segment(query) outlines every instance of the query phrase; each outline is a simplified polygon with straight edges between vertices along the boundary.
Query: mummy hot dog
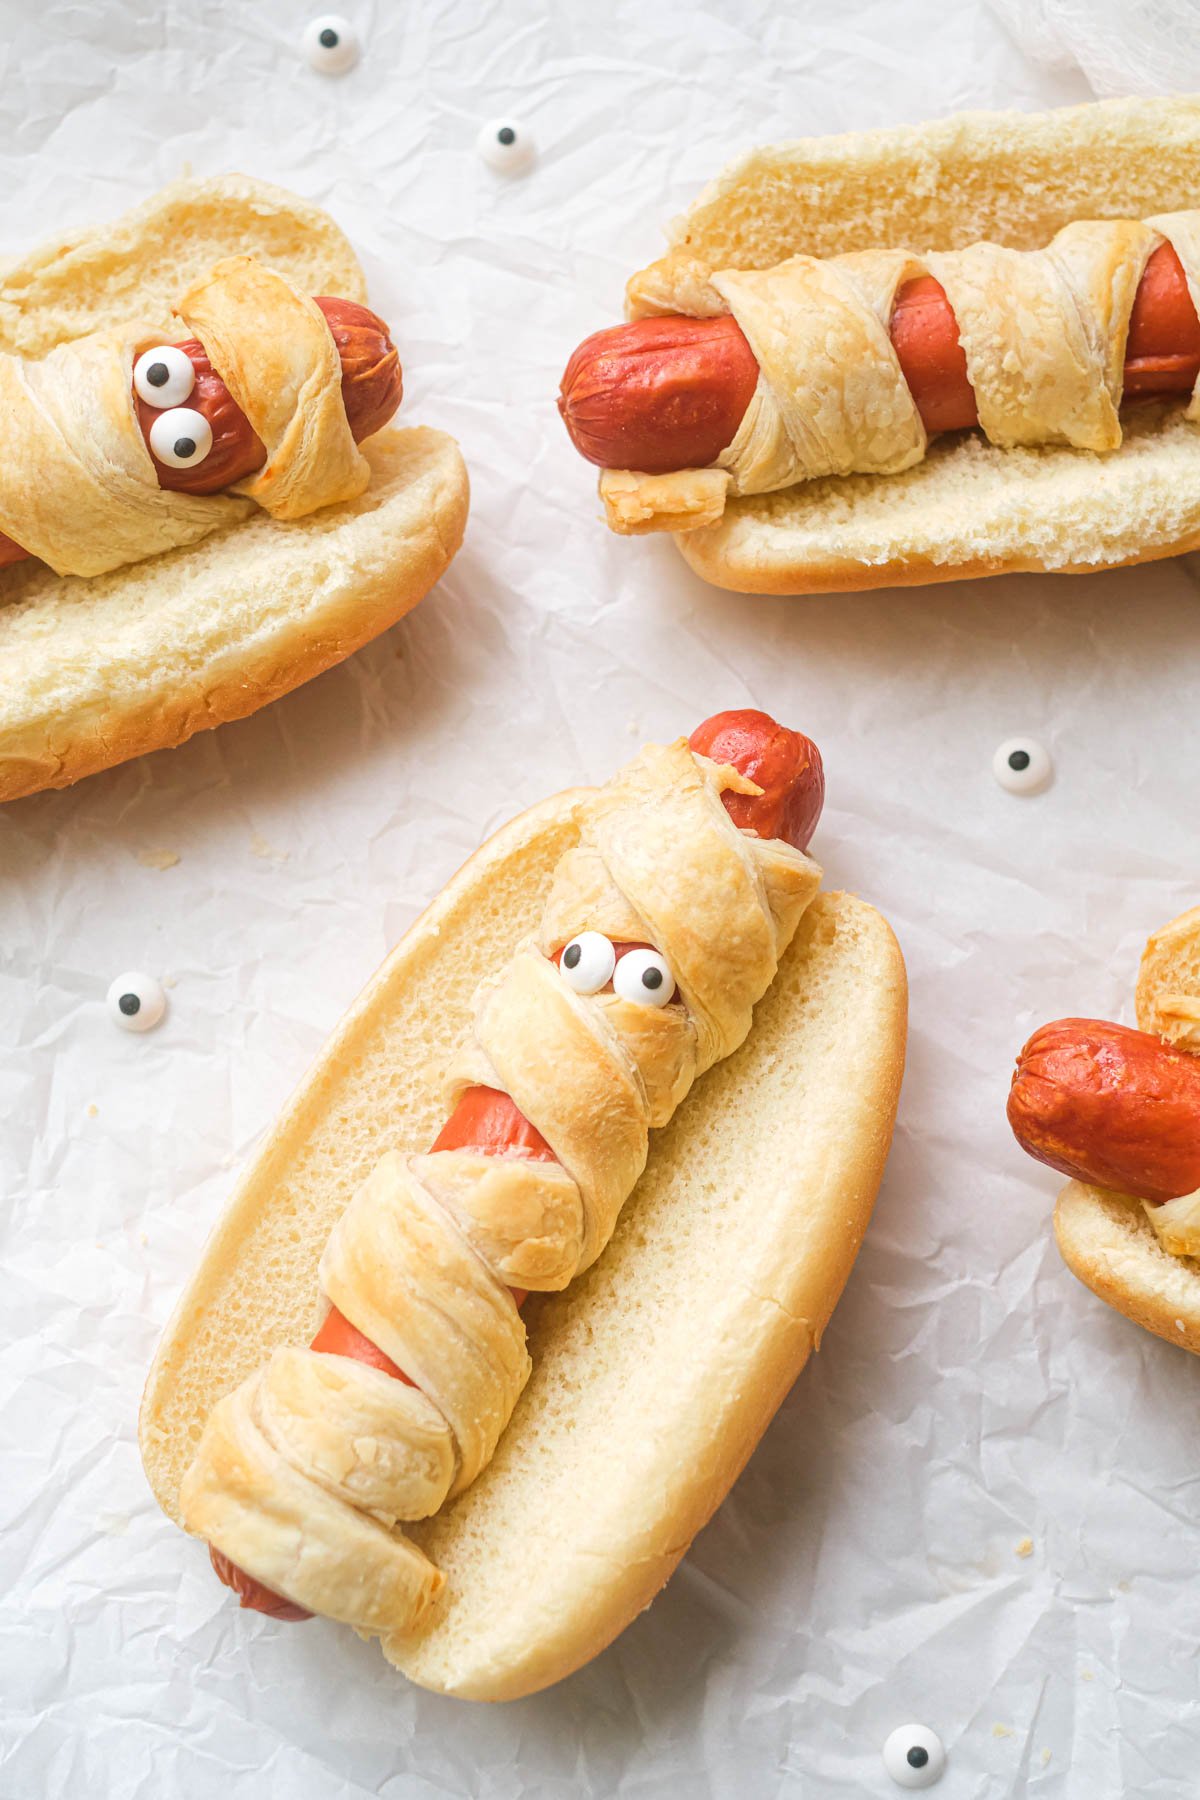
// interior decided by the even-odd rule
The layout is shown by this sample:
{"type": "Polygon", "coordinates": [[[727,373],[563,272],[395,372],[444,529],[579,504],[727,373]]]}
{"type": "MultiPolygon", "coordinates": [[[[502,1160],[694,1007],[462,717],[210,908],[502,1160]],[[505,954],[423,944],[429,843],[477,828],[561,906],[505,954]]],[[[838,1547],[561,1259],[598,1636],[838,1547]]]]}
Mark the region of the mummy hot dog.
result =
{"type": "Polygon", "coordinates": [[[727,496],[762,494],[828,474],[896,473],[921,460],[931,435],[977,426],[998,446],[1060,444],[1100,452],[1116,450],[1123,439],[1118,411],[1127,400],[1193,393],[1200,370],[1200,212],[1182,212],[1143,221],[1074,222],[1042,252],[1019,252],[988,243],[922,257],[900,250],[863,251],[825,259],[799,255],[767,271],[693,271],[675,294],[631,288],[632,305],[646,315],[588,338],[574,353],[563,376],[558,405],[572,441],[583,456],[606,471],[600,487],[614,530],[690,529],[721,517],[727,496]]]}
{"type": "Polygon", "coordinates": [[[226,489],[248,496],[279,518],[294,518],[364,491],[370,471],[355,446],[385,426],[400,404],[403,375],[384,322],[362,304],[329,296],[310,301],[281,276],[242,255],[221,261],[178,302],[178,313],[198,334],[185,342],[164,345],[134,327],[75,340],[30,365],[13,356],[0,357],[0,391],[7,404],[10,440],[0,485],[0,567],[38,555],[60,573],[95,574],[199,538],[226,520],[219,506],[206,498],[226,489]]]}
{"type": "Polygon", "coordinates": [[[1008,1102],[1008,1119],[1019,1144],[1033,1157],[1072,1179],[1055,1215],[1059,1246],[1075,1273],[1118,1308],[1166,1338],[1200,1351],[1200,1199],[1200,1035],[1200,913],[1193,912],[1174,922],[1149,941],[1138,985],[1138,1031],[1116,1023],[1071,1017],[1039,1028],[1019,1054],[1008,1102]]]}
{"type": "Polygon", "coordinates": [[[399,1518],[423,1518],[471,1482],[490,1457],[530,1371],[519,1307],[527,1289],[559,1290],[599,1255],[645,1159],[648,1129],[665,1124],[697,1075],[737,1045],[820,879],[804,850],[821,810],[824,774],[814,745],[756,712],[710,718],[687,743],[646,751],[599,796],[589,829],[557,867],[538,934],[477,995],[474,1028],[449,1073],[454,1110],[426,1156],[385,1156],[337,1224],[320,1266],[328,1312],[308,1351],[284,1350],[216,1406],[180,1493],[184,1524],[208,1539],[215,1568],[249,1606],[290,1619],[318,1610],[371,1631],[404,1633],[419,1628],[442,1583],[436,1567],[390,1526],[399,1518]]]}

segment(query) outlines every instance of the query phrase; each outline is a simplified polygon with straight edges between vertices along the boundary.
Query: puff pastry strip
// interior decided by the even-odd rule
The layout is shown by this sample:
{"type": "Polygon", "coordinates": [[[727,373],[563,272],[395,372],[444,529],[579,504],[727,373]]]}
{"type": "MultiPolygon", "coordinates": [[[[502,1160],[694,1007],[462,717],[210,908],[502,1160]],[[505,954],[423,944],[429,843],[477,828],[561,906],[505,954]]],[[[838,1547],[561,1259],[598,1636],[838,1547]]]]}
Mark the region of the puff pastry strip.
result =
{"type": "Polygon", "coordinates": [[[198,338],[269,453],[265,466],[232,494],[197,497],[161,488],[139,424],[132,389],[132,365],[141,351],[161,341],[161,329],[142,325],[98,332],[57,347],[37,362],[0,354],[0,433],[7,452],[0,462],[0,530],[61,575],[92,576],[197,540],[248,515],[253,501],[281,519],[291,519],[365,491],[370,466],[355,444],[341,399],[341,368],[336,346],[319,308],[283,277],[244,256],[220,261],[179,303],[179,313],[198,338]]]}
{"type": "MultiPolygon", "coordinates": [[[[1165,238],[1180,256],[1194,299],[1200,302],[1200,210],[1147,219],[1069,223],[1043,250],[1018,252],[990,242],[925,256],[903,250],[864,251],[823,259],[800,255],[764,271],[708,271],[691,259],[658,264],[630,288],[632,316],[733,314],[761,365],[758,387],[733,441],[710,468],[646,476],[630,470],[604,470],[599,483],[610,525],[620,532],[693,529],[720,519],[728,497],[768,492],[826,475],[899,473],[923,458],[927,439],[887,330],[898,286],[925,273],[939,280],[955,313],[983,433],[997,445],[1062,445],[1103,453],[1119,448],[1124,355],[1130,315],[1147,258],[1165,238]]],[[[1200,418],[1200,395],[1194,392],[1187,416],[1200,418]]]]}
{"type": "MultiPolygon", "coordinates": [[[[780,840],[761,840],[736,829],[719,797],[727,788],[758,792],[733,770],[693,754],[682,742],[644,752],[595,798],[579,845],[560,859],[538,931],[475,996],[472,1025],[447,1074],[448,1097],[479,1081],[507,1091],[560,1160],[453,1150],[383,1157],[336,1224],[320,1265],[321,1287],[340,1312],[408,1373],[445,1423],[455,1459],[448,1492],[465,1488],[490,1458],[530,1371],[523,1323],[507,1287],[560,1288],[600,1254],[645,1163],[650,1126],[665,1123],[697,1074],[738,1047],[821,876],[810,858],[780,840]],[[655,1009],[606,991],[585,997],[570,989],[552,958],[571,937],[592,929],[618,941],[651,943],[666,957],[678,986],[674,1003],[655,1009]]],[[[422,1517],[385,1471],[373,1486],[360,1467],[361,1408],[371,1393],[352,1396],[353,1424],[338,1424],[340,1372],[324,1380],[318,1365],[345,1361],[313,1352],[279,1353],[223,1403],[206,1429],[182,1497],[183,1521],[261,1581],[302,1605],[380,1631],[375,1587],[365,1608],[339,1587],[350,1559],[328,1508],[341,1508],[347,1534],[359,1532],[365,1506],[379,1518],[422,1517]],[[305,1488],[264,1503],[261,1480],[245,1478],[229,1449],[248,1435],[247,1419],[305,1488]],[[305,1591],[294,1580],[302,1492],[321,1494],[313,1544],[304,1545],[305,1591]],[[308,1597],[337,1589],[336,1608],[308,1597]]],[[[406,1593],[394,1586],[388,1632],[418,1630],[439,1576],[428,1563],[426,1581],[406,1593]]],[[[390,1456],[409,1484],[419,1445],[404,1445],[405,1421],[389,1416],[390,1456]]],[[[420,1496],[423,1513],[445,1471],[441,1462],[420,1496]]],[[[421,1417],[421,1445],[430,1450],[429,1421],[421,1417]]],[[[266,1465],[254,1439],[256,1478],[266,1465]]]]}

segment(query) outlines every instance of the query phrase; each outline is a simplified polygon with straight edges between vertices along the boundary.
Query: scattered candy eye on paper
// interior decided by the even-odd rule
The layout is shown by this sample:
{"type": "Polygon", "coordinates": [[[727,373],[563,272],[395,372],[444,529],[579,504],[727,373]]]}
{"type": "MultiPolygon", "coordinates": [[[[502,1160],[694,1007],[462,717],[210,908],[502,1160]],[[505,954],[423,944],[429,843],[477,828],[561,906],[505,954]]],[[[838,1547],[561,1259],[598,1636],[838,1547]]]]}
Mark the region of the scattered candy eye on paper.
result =
{"type": "Polygon", "coordinates": [[[914,1723],[900,1726],[890,1734],[883,1747],[883,1760],[886,1771],[896,1784],[907,1789],[919,1789],[929,1787],[939,1781],[945,1769],[946,1761],[944,1748],[938,1735],[927,1727],[914,1723]]]}
{"type": "Polygon", "coordinates": [[[353,25],[341,15],[327,14],[314,18],[304,30],[302,45],[305,56],[311,67],[322,74],[335,75],[346,73],[358,62],[361,51],[359,37],[353,25]]]}
{"type": "Polygon", "coordinates": [[[1002,743],[993,756],[993,773],[998,783],[1009,792],[1020,794],[1033,794],[1041,791],[1049,784],[1053,771],[1053,766],[1047,750],[1036,740],[1028,737],[1014,737],[1002,743]]]}
{"type": "Polygon", "coordinates": [[[165,1014],[167,1002],[165,992],[160,982],[153,976],[138,971],[130,971],[117,976],[109,986],[106,1001],[111,1017],[123,1030],[136,1033],[149,1031],[160,1023],[165,1014]]]}
{"type": "Polygon", "coordinates": [[[537,153],[532,137],[516,120],[504,118],[491,120],[482,127],[477,138],[477,147],[484,162],[495,171],[509,175],[524,173],[532,164],[537,153]]]}

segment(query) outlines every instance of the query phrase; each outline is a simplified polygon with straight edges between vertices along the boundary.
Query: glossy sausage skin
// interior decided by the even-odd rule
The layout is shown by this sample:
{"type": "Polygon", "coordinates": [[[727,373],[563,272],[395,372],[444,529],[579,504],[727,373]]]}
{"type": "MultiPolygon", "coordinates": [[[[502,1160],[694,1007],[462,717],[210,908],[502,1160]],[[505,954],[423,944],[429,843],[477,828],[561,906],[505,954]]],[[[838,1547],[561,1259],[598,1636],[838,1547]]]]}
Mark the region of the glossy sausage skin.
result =
{"type": "Polygon", "coordinates": [[[1112,1023],[1071,1017],[1041,1027],[1019,1054],[1008,1103],[1008,1119],[1019,1144],[1036,1159],[1074,1179],[1153,1202],[1163,1202],[1200,1189],[1200,1058],[1172,1049],[1155,1036],[1112,1023]]]}
{"type": "Polygon", "coordinates": [[[679,317],[646,320],[595,333],[575,350],[564,375],[557,406],[580,454],[600,466],[659,473],[711,463],[734,438],[759,378],[756,358],[736,322],[729,315],[703,321],[679,317]]]}
{"type": "MultiPolygon", "coordinates": [[[[386,324],[365,305],[333,297],[317,297],[315,303],[326,318],[340,356],[342,400],[353,436],[359,443],[382,428],[397,410],[402,397],[402,370],[386,324]]],[[[161,488],[197,495],[215,494],[254,473],[266,461],[266,451],[197,340],[189,340],[178,345],[193,363],[196,380],[186,405],[206,416],[214,434],[212,448],[202,462],[188,469],[172,468],[151,455],[161,488]]],[[[158,411],[134,394],[135,409],[149,451],[149,433],[158,411]]],[[[0,567],[25,559],[27,553],[9,537],[0,534],[0,567]]]]}
{"type": "Polygon", "coordinates": [[[689,740],[690,749],[719,763],[729,763],[763,790],[758,797],[727,792],[722,799],[734,824],[763,838],[780,837],[802,851],[807,849],[823,808],[825,787],[822,758],[816,745],[804,735],[779,724],[759,710],[747,709],[717,714],[695,730],[689,740]]]}
{"type": "MultiPolygon", "coordinates": [[[[823,803],[824,781],[820,751],[807,737],[780,725],[764,713],[748,709],[715,715],[697,728],[688,742],[695,752],[734,766],[763,789],[762,796],[723,795],[724,802],[736,824],[763,837],[782,836],[803,850],[812,835],[823,803]]],[[[490,1154],[521,1154],[541,1160],[555,1161],[554,1151],[506,1093],[488,1087],[472,1087],[464,1093],[432,1146],[432,1150],[471,1149],[490,1154]]],[[[318,1351],[355,1357],[407,1382],[409,1378],[369,1339],[332,1307],[310,1346],[318,1351]]],[[[238,1594],[241,1606],[279,1619],[302,1620],[312,1615],[271,1591],[210,1546],[210,1561],[219,1578],[238,1594]]],[[[618,956],[636,946],[618,945],[618,956]]],[[[519,1306],[526,1296],[513,1292],[519,1306]]]]}
{"type": "MultiPolygon", "coordinates": [[[[656,473],[709,466],[732,441],[754,388],[758,368],[751,348],[730,316],[702,320],[650,319],[595,333],[575,352],[565,371],[557,404],[578,452],[598,466],[656,473]]],[[[928,433],[972,428],[979,419],[954,313],[943,288],[932,276],[922,276],[901,286],[890,319],[891,341],[928,433]]],[[[1200,371],[1200,323],[1175,249],[1164,242],[1148,259],[1132,310],[1126,348],[1124,399],[1190,393],[1200,371]]]]}

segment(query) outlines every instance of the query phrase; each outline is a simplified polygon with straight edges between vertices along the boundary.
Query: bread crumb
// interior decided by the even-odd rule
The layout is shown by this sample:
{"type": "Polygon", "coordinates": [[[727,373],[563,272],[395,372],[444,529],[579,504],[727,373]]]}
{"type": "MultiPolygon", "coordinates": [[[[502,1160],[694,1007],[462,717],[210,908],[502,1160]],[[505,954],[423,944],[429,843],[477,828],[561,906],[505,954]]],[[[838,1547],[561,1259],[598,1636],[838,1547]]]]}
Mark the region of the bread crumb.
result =
{"type": "Polygon", "coordinates": [[[137,860],[147,869],[166,870],[178,864],[181,859],[179,853],[166,847],[156,847],[138,851],[137,860]]]}
{"type": "Polygon", "coordinates": [[[174,989],[177,984],[177,978],[173,976],[163,976],[161,979],[162,986],[167,989],[174,989]]]}
{"type": "Polygon", "coordinates": [[[1030,1537],[1026,1537],[1017,1544],[1015,1549],[1015,1553],[1018,1557],[1025,1558],[1029,1557],[1033,1552],[1034,1547],[1033,1541],[1030,1537]]]}
{"type": "Polygon", "coordinates": [[[87,1104],[86,1111],[86,1115],[90,1118],[94,1118],[98,1116],[98,1106],[94,1101],[87,1104]]]}
{"type": "Polygon", "coordinates": [[[148,1246],[149,1242],[149,1235],[144,1231],[140,1233],[140,1242],[143,1247],[148,1246]]]}
{"type": "Polygon", "coordinates": [[[1044,1748],[1041,1753],[1041,1759],[1043,1767],[1048,1766],[1052,1757],[1052,1751],[1048,1748],[1044,1748]]]}
{"type": "Polygon", "coordinates": [[[1094,1671],[1088,1670],[1083,1670],[1081,1674],[1081,1679],[1085,1682],[1091,1682],[1095,1680],[1095,1676],[1094,1671]]]}
{"type": "Polygon", "coordinates": [[[255,831],[252,836],[250,846],[252,853],[259,858],[276,862],[286,862],[289,858],[290,852],[272,846],[259,832],[255,831]]]}
{"type": "Polygon", "coordinates": [[[997,1722],[993,1724],[992,1730],[994,1738],[1003,1739],[1013,1736],[1013,1728],[1006,1724],[997,1722]]]}

